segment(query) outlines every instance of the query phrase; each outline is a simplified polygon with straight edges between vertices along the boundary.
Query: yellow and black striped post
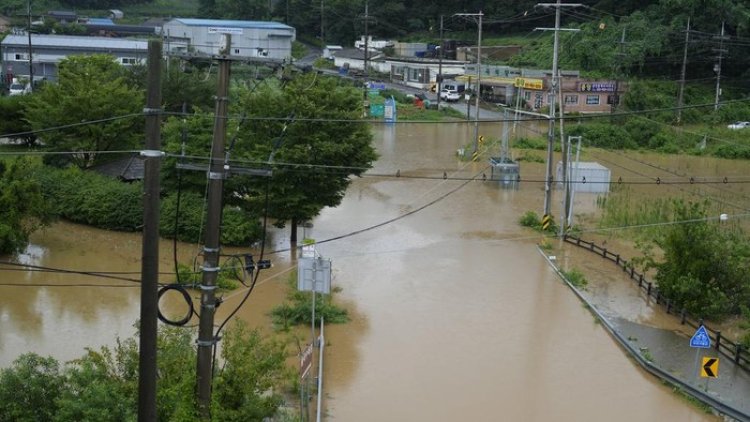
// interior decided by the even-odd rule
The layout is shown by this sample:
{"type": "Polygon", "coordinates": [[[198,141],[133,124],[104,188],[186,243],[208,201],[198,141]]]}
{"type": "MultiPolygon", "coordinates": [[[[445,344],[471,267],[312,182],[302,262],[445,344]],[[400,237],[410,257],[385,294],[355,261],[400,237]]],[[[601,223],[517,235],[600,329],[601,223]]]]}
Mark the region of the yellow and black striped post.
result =
{"type": "Polygon", "coordinates": [[[550,226],[552,221],[552,217],[550,215],[546,214],[542,217],[541,223],[542,225],[542,230],[544,231],[548,230],[550,226]]]}

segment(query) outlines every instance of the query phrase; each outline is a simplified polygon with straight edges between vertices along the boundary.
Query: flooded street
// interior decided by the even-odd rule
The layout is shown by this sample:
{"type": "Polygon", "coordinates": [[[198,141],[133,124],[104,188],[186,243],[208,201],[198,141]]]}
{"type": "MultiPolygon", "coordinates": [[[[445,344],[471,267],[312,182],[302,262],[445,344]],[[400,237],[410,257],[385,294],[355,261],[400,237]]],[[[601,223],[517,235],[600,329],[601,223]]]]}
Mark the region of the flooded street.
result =
{"type": "MultiPolygon", "coordinates": [[[[354,180],[340,207],[324,210],[306,234],[320,242],[316,251],[332,260],[337,300],[350,310],[351,323],[326,327],[325,419],[333,421],[570,421],[593,420],[622,421],[718,421],[688,403],[635,364],[556,275],[536,248],[541,236],[518,226],[518,216],[531,209],[541,214],[544,186],[538,182],[522,182],[518,191],[502,190],[481,176],[490,174],[485,156],[476,163],[458,161],[455,151],[466,147],[473,131],[471,126],[453,123],[374,126],[375,144],[381,158],[365,176],[354,180]]],[[[17,287],[0,285],[0,366],[6,366],[19,354],[29,350],[65,361],[82,355],[84,347],[97,347],[134,334],[133,326],[139,314],[139,290],[132,287],[17,287]]],[[[33,237],[34,245],[21,261],[40,266],[93,271],[122,272],[121,277],[140,278],[140,234],[114,233],[61,223],[33,237]]],[[[239,316],[257,326],[268,328],[267,310],[283,300],[285,284],[294,264],[288,252],[271,255],[274,267],[267,272],[239,316]]],[[[3,283],[54,284],[86,283],[131,286],[132,282],[44,272],[3,271],[3,283]]],[[[544,180],[544,164],[523,162],[520,169],[523,180],[544,180]]],[[[241,300],[242,290],[230,293],[216,316],[220,322],[241,300]]],[[[162,272],[172,270],[172,243],[163,240],[161,251],[162,272]]],[[[281,230],[273,235],[269,250],[287,248],[288,231],[281,230]]],[[[180,244],[180,262],[192,262],[198,246],[180,244]]],[[[480,131],[486,137],[499,138],[500,125],[486,125],[480,131]]],[[[709,158],[701,175],[724,169],[709,158]]],[[[602,274],[617,273],[617,268],[601,263],[602,274]]],[[[605,158],[625,166],[623,157],[604,154],[605,158]]],[[[614,179],[626,173],[612,165],[614,179]]],[[[583,196],[576,200],[584,206],[594,200],[583,196]]],[[[639,167],[640,178],[653,174],[639,167]]]]}

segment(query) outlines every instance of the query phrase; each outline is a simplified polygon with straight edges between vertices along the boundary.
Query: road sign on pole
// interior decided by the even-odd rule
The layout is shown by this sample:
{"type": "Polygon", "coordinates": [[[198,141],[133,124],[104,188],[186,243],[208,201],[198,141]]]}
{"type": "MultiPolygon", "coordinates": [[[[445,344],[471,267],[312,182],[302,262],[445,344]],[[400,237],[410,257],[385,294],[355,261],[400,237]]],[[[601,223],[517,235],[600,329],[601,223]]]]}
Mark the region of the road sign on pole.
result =
{"type": "Polygon", "coordinates": [[[719,359],[710,357],[703,357],[702,362],[701,373],[701,377],[709,378],[708,377],[714,378],[718,378],[718,373],[719,359]]]}
{"type": "Polygon", "coordinates": [[[697,348],[711,348],[711,340],[704,326],[702,324],[696,332],[692,337],[690,341],[690,347],[697,348]]]}

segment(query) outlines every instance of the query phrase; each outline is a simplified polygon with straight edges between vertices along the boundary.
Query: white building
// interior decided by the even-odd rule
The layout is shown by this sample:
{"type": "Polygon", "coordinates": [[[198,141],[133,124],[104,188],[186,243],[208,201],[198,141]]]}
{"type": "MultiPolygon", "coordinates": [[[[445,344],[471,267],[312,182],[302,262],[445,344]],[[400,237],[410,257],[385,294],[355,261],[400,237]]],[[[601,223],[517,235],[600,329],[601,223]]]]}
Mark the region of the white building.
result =
{"type": "Polygon", "coordinates": [[[283,60],[291,58],[291,46],[296,37],[296,32],[294,28],[278,22],[225,20],[195,19],[175,18],[164,24],[162,34],[165,38],[165,48],[171,53],[190,53],[194,52],[212,55],[219,54],[219,50],[222,40],[222,34],[231,34],[231,50],[230,55],[241,57],[258,57],[283,60]]]}
{"type": "MultiPolygon", "coordinates": [[[[54,81],[57,77],[57,67],[59,62],[69,56],[76,55],[107,54],[113,56],[121,64],[127,66],[139,63],[145,63],[148,53],[148,42],[143,40],[136,40],[117,38],[77,36],[49,35],[31,34],[31,45],[33,72],[34,81],[47,80],[54,81]]],[[[2,76],[8,81],[15,77],[28,79],[29,73],[29,40],[27,35],[8,35],[0,44],[0,61],[2,61],[2,76]]]]}

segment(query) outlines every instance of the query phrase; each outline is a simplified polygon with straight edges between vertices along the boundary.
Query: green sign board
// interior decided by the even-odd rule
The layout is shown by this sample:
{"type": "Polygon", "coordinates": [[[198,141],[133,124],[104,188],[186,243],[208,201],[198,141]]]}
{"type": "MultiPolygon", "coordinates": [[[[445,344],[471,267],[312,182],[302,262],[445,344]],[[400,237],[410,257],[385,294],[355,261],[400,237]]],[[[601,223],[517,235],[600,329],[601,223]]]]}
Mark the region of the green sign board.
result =
{"type": "Polygon", "coordinates": [[[370,115],[373,117],[383,117],[385,113],[385,108],[383,104],[374,104],[370,106],[370,115]]]}

